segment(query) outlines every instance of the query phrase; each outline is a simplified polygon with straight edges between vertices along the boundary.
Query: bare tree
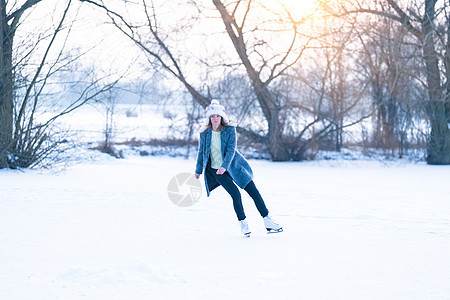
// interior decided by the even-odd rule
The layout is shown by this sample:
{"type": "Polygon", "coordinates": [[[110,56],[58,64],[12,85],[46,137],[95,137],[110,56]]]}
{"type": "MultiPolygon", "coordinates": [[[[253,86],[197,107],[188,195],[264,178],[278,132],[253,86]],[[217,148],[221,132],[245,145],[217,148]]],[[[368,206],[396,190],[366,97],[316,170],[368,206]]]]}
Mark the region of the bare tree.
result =
{"type": "Polygon", "coordinates": [[[13,142],[13,97],[14,82],[13,49],[14,36],[21,19],[23,13],[42,0],[29,0],[19,7],[15,5],[11,8],[7,7],[9,3],[5,0],[1,0],[0,5],[0,92],[0,168],[4,168],[8,166],[8,150],[11,146],[13,142]]]}
{"type": "Polygon", "coordinates": [[[420,105],[421,100],[419,96],[423,89],[416,74],[420,74],[420,62],[418,58],[420,49],[412,43],[411,38],[405,30],[394,21],[386,19],[381,22],[367,24],[366,28],[359,28],[360,32],[361,54],[359,63],[361,75],[370,81],[368,96],[371,100],[374,109],[372,141],[371,146],[389,151],[393,157],[398,150],[398,156],[402,157],[415,137],[410,133],[417,129],[415,125],[420,123],[423,118],[423,110],[420,105]]]}
{"type": "MultiPolygon", "coordinates": [[[[230,37],[241,61],[239,65],[243,65],[246,70],[258,102],[268,125],[268,137],[257,136],[267,140],[271,155],[273,160],[290,160],[289,154],[283,143],[282,128],[280,124],[280,106],[270,90],[270,83],[280,76],[299,60],[307,42],[299,43],[297,24],[287,11],[288,22],[280,21],[281,17],[259,4],[254,8],[253,1],[237,1],[234,7],[228,10],[221,1],[213,1],[214,7],[219,11],[229,37],[230,37]],[[286,31],[290,36],[291,40],[285,49],[279,49],[277,53],[268,53],[270,48],[267,40],[257,38],[253,40],[251,55],[247,51],[244,35],[244,26],[247,22],[256,28],[254,30],[262,34],[273,35],[278,31],[286,31]],[[265,24],[265,28],[258,30],[256,22],[247,18],[252,10],[256,10],[256,7],[266,11],[268,15],[272,13],[272,24],[278,23],[277,28],[270,28],[270,24],[265,24]],[[255,62],[251,62],[251,57],[259,57],[258,67],[254,66],[255,62]],[[237,21],[238,16],[242,16],[241,21],[237,21]]],[[[150,63],[157,64],[180,81],[198,103],[204,107],[209,104],[210,96],[193,87],[186,78],[179,61],[183,58],[174,56],[173,49],[166,42],[168,33],[164,33],[158,22],[153,1],[140,1],[140,7],[144,15],[145,23],[130,18],[126,19],[124,14],[119,13],[109,8],[104,1],[80,0],[102,8],[108,15],[115,26],[141,48],[148,58],[150,63]],[[144,33],[151,35],[151,40],[144,33]]],[[[234,62],[227,61],[219,67],[234,66],[234,62]]],[[[238,128],[239,132],[255,136],[243,128],[238,128]]]]}
{"type": "MultiPolygon", "coordinates": [[[[259,25],[251,21],[250,17],[255,7],[257,1],[246,0],[246,1],[239,0],[226,5],[221,0],[213,0],[214,5],[220,13],[223,22],[227,33],[247,73],[253,88],[254,92],[268,124],[268,142],[271,156],[274,161],[285,161],[291,158],[287,149],[283,142],[283,129],[280,123],[280,104],[270,88],[270,84],[287,70],[298,62],[307,46],[309,41],[308,39],[299,45],[299,41],[298,23],[293,19],[288,11],[286,12],[289,19],[287,26],[281,30],[286,30],[287,27],[291,36],[291,40],[286,49],[278,50],[278,53],[264,53],[267,51],[259,51],[259,45],[266,45],[264,38],[255,40],[253,44],[249,43],[246,37],[246,32],[257,32],[259,25]],[[259,59],[253,59],[251,58],[259,55],[259,59]]],[[[274,26],[273,30],[279,30],[274,22],[268,26],[274,26]]]]}
{"type": "MultiPolygon", "coordinates": [[[[151,65],[156,65],[162,68],[180,81],[196,101],[204,107],[210,104],[210,99],[198,92],[188,81],[179,62],[166,42],[167,34],[165,34],[159,26],[153,1],[147,1],[143,0],[139,1],[141,6],[141,11],[143,14],[144,24],[141,19],[136,20],[131,17],[128,19],[123,15],[109,8],[103,0],[96,1],[88,0],[81,0],[79,1],[88,3],[105,11],[116,28],[132,41],[143,51],[151,65]],[[150,40],[147,35],[150,35],[150,40]],[[133,24],[135,22],[139,24],[133,24]]],[[[125,1],[124,6],[128,5],[125,1]]]]}
{"type": "Polygon", "coordinates": [[[113,156],[117,157],[120,156],[116,154],[113,147],[113,141],[115,130],[115,120],[117,105],[119,98],[119,91],[115,89],[109,89],[104,95],[103,99],[100,101],[105,110],[105,116],[104,139],[103,144],[100,146],[100,150],[113,156]]]}
{"type": "Polygon", "coordinates": [[[71,55],[67,49],[67,42],[74,20],[69,21],[69,12],[73,5],[73,0],[64,1],[58,22],[52,25],[52,30],[32,33],[28,38],[27,45],[18,43],[15,39],[20,29],[22,15],[27,11],[32,12],[33,7],[43,1],[37,0],[29,0],[20,6],[17,1],[2,1],[0,6],[1,20],[1,29],[0,90],[0,168],[13,168],[34,166],[50,155],[65,140],[57,138],[52,126],[58,118],[69,113],[90,101],[97,98],[103,92],[111,88],[116,81],[107,83],[105,78],[95,78],[91,81],[85,83],[81,92],[58,111],[46,118],[39,118],[41,106],[45,99],[58,97],[49,93],[49,87],[53,78],[60,73],[70,71],[70,67],[82,54],[71,55]]]}
{"type": "Polygon", "coordinates": [[[450,22],[449,15],[450,5],[448,1],[427,0],[419,0],[409,1],[404,4],[399,1],[391,0],[383,0],[366,3],[351,1],[339,7],[345,11],[338,13],[342,15],[359,14],[369,14],[393,20],[402,26],[417,41],[417,45],[422,49],[421,59],[424,66],[422,72],[428,96],[424,104],[431,129],[427,150],[427,163],[432,164],[450,164],[450,63],[450,22]]]}

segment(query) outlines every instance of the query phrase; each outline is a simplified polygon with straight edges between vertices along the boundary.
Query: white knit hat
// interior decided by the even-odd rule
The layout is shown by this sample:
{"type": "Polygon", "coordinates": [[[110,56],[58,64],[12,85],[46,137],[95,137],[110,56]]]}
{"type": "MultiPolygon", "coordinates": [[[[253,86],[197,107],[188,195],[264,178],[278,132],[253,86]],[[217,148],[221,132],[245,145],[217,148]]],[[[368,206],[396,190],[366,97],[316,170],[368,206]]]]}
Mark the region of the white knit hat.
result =
{"type": "Polygon", "coordinates": [[[222,106],[218,100],[214,99],[215,100],[212,100],[210,105],[206,107],[205,112],[205,123],[206,125],[210,123],[209,122],[210,116],[215,114],[220,115],[225,123],[229,123],[229,120],[224,107],[222,106]]]}

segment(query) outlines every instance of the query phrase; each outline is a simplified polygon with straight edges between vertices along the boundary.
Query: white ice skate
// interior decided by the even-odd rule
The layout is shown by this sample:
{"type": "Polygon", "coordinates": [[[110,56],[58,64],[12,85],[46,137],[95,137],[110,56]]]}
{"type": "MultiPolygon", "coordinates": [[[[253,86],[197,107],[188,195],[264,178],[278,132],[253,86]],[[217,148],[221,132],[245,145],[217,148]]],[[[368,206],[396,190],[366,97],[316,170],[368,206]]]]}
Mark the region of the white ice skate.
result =
{"type": "Polygon", "coordinates": [[[270,216],[266,216],[265,218],[264,216],[264,224],[267,230],[267,233],[273,233],[282,232],[283,230],[282,226],[281,226],[273,220],[270,216]]]}
{"type": "Polygon", "coordinates": [[[239,224],[242,234],[247,237],[250,237],[250,233],[251,233],[249,229],[248,223],[247,223],[246,219],[239,221],[239,224]]]}

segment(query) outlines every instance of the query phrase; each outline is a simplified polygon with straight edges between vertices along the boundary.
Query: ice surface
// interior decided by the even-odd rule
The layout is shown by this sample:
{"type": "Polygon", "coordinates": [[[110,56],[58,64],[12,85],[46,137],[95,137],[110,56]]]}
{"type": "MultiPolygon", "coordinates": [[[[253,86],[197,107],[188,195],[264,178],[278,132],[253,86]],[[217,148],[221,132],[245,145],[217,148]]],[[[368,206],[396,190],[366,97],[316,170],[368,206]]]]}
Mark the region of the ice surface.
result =
{"type": "Polygon", "coordinates": [[[248,239],[241,236],[230,198],[222,189],[216,189],[208,199],[204,190],[200,202],[188,208],[177,207],[168,199],[167,188],[170,179],[178,173],[193,172],[195,161],[163,157],[133,157],[122,160],[104,159],[93,164],[87,162],[72,166],[63,171],[28,170],[22,171],[0,170],[0,299],[217,299],[450,299],[450,195],[448,187],[450,167],[398,162],[384,163],[373,161],[324,161],[301,163],[276,163],[265,161],[251,161],[256,183],[274,219],[284,226],[284,233],[268,235],[251,199],[243,191],[243,199],[252,236],[248,239]]]}

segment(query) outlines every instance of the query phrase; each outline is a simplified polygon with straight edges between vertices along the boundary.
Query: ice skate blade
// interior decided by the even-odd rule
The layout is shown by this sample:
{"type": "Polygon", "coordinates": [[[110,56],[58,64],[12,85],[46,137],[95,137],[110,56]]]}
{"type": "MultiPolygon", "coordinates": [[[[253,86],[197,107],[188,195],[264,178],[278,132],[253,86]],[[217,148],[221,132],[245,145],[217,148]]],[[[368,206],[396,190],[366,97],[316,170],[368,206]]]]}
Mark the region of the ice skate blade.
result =
{"type": "Polygon", "coordinates": [[[267,232],[267,234],[278,233],[283,232],[283,228],[276,229],[266,228],[267,232]]]}
{"type": "Polygon", "coordinates": [[[249,233],[245,233],[243,237],[248,238],[250,237],[250,233],[252,232],[247,232],[249,233]]]}

